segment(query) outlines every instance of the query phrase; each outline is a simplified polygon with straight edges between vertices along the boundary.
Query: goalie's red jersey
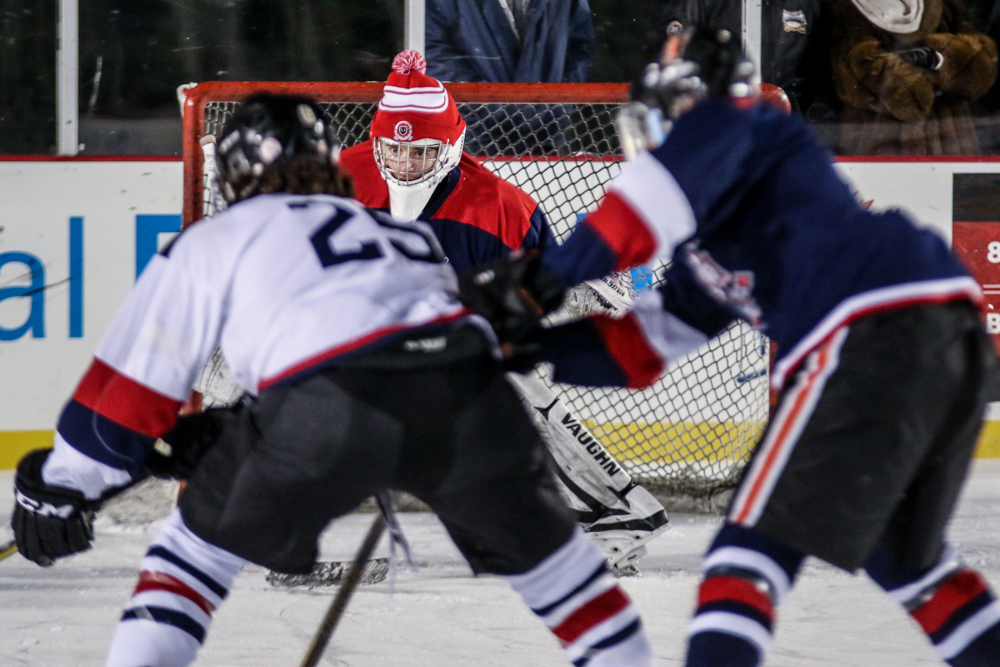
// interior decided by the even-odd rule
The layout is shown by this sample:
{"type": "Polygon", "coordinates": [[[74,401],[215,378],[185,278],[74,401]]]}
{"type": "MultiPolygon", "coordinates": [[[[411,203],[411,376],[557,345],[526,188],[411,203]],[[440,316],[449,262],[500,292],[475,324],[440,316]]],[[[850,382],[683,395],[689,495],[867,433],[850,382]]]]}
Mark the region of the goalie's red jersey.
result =
{"type": "MultiPolygon", "coordinates": [[[[543,250],[555,243],[544,213],[532,197],[514,185],[496,176],[467,153],[463,153],[459,166],[445,177],[418,218],[431,226],[457,274],[461,275],[472,266],[501,257],[518,248],[538,248],[543,250]]],[[[389,211],[389,191],[374,159],[372,141],[368,140],[344,150],[340,157],[340,165],[353,176],[358,201],[368,207],[389,211]]]]}

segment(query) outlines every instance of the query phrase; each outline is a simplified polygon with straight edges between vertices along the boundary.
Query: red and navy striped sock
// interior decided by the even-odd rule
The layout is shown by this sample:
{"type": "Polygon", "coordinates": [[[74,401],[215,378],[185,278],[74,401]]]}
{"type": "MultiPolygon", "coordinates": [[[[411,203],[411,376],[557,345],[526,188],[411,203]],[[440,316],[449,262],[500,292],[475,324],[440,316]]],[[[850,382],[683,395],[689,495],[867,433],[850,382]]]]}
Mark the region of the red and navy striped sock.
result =
{"type": "Polygon", "coordinates": [[[687,667],[756,667],[764,658],[772,642],[776,605],[790,588],[803,558],[801,554],[759,533],[754,529],[727,523],[718,534],[703,562],[704,578],[699,589],[697,607],[689,629],[687,667]]]}
{"type": "Polygon", "coordinates": [[[867,560],[865,570],[888,594],[905,608],[928,636],[940,657],[954,667],[1000,667],[1000,604],[986,582],[979,573],[963,565],[952,547],[948,546],[937,564],[923,571],[908,571],[900,567],[885,553],[877,551],[867,560]]]}
{"type": "Polygon", "coordinates": [[[652,664],[652,653],[637,611],[625,593],[608,572],[605,559],[578,529],[568,542],[533,569],[523,574],[504,577],[558,638],[570,662],[577,667],[646,667],[652,664]]]}
{"type": "Polygon", "coordinates": [[[127,603],[114,637],[107,663],[107,667],[177,667],[193,663],[199,649],[204,642],[213,613],[226,597],[234,579],[245,563],[242,559],[203,541],[186,528],[177,509],[161,525],[142,563],[138,584],[127,603]]]}

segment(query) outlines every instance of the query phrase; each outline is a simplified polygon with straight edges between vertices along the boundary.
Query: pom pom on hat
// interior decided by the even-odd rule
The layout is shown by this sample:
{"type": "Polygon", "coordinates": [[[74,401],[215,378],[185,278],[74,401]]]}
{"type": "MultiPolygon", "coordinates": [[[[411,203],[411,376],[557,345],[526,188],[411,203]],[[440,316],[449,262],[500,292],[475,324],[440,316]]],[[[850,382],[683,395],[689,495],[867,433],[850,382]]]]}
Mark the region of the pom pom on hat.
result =
{"type": "Polygon", "coordinates": [[[407,75],[414,71],[422,73],[426,73],[427,64],[424,58],[418,51],[410,49],[411,50],[405,50],[396,55],[392,63],[392,69],[396,72],[403,75],[407,75]]]}
{"type": "Polygon", "coordinates": [[[466,124],[459,114],[456,103],[440,81],[426,74],[426,61],[417,50],[404,50],[394,58],[389,76],[373,120],[370,133],[372,137],[383,137],[399,141],[411,141],[425,139],[435,139],[456,145],[466,128],[466,124]]]}

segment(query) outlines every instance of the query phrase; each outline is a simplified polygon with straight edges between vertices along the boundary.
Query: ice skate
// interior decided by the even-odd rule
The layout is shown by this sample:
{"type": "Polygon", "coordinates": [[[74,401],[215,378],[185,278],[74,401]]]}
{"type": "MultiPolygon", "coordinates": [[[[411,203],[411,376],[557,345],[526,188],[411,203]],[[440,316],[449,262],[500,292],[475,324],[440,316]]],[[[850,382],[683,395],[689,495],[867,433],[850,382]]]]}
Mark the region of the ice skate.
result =
{"type": "Polygon", "coordinates": [[[607,559],[609,567],[616,576],[634,576],[639,574],[638,561],[648,553],[646,544],[669,528],[669,521],[665,511],[657,500],[643,487],[636,486],[629,490],[614,507],[610,508],[598,519],[585,527],[590,538],[607,559]]]}

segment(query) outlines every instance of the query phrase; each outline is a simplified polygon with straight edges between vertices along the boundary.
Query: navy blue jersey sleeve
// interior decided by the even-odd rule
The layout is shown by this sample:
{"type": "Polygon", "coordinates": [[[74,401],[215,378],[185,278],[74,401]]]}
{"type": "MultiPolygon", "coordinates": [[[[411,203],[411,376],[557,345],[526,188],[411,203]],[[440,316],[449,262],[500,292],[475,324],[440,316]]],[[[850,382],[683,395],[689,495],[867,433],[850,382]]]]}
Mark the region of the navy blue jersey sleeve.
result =
{"type": "Polygon", "coordinates": [[[719,334],[736,319],[736,315],[728,308],[709,296],[695,278],[688,264],[679,257],[675,257],[675,261],[665,270],[663,282],[654,289],[660,290],[664,310],[672,314],[686,324],[700,331],[710,338],[719,334]]]}
{"type": "Polygon", "coordinates": [[[665,369],[665,361],[642,332],[642,325],[633,314],[617,320],[602,316],[597,316],[544,330],[539,333],[542,359],[553,364],[553,377],[554,381],[589,386],[641,388],[651,385],[665,369]]]}
{"type": "Polygon", "coordinates": [[[536,206],[529,219],[530,228],[525,235],[521,245],[521,249],[538,249],[543,254],[557,245],[555,238],[547,219],[540,206],[536,206]]]}

